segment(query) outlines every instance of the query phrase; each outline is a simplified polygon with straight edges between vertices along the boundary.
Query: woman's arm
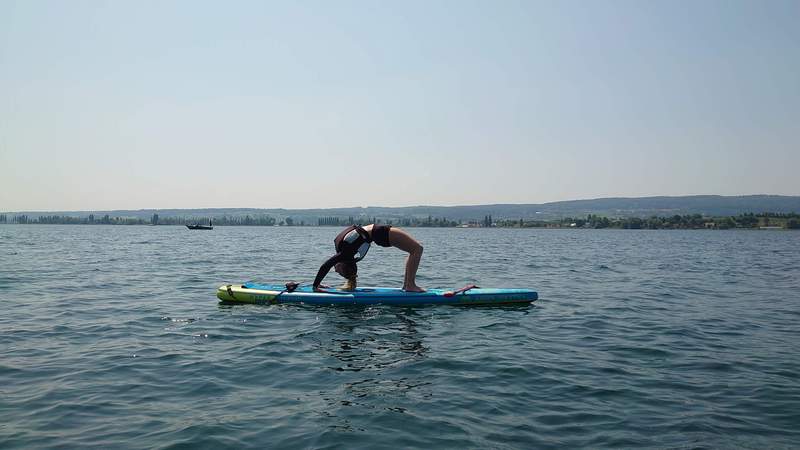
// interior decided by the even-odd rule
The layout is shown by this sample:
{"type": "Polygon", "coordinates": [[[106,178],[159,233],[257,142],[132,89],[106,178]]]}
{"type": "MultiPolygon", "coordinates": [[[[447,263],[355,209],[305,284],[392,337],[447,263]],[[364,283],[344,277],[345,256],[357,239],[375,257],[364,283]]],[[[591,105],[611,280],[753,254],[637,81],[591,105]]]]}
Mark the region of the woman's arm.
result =
{"type": "Polygon", "coordinates": [[[339,262],[343,260],[343,253],[338,253],[333,256],[323,263],[318,272],[314,281],[313,286],[313,291],[319,291],[320,284],[324,278],[329,272],[332,267],[339,262]]]}

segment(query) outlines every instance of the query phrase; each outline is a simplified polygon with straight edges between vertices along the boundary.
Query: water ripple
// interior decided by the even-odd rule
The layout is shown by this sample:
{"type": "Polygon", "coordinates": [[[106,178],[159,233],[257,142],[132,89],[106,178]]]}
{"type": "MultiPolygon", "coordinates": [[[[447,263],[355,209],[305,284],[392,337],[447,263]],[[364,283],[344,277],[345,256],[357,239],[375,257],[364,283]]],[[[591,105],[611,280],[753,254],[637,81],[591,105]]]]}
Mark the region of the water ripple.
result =
{"type": "MultiPolygon", "coordinates": [[[[793,448],[800,439],[800,361],[797,357],[800,244],[797,233],[583,230],[491,230],[413,229],[427,247],[418,279],[429,287],[452,287],[471,282],[484,286],[535,287],[542,299],[532,306],[455,308],[241,306],[219,305],[213,295],[223,282],[309,280],[330,252],[334,228],[218,227],[211,233],[195,234],[179,227],[45,226],[1,226],[4,258],[0,259],[0,284],[7,307],[0,321],[0,440],[4,448],[430,448],[793,448]]],[[[393,249],[376,248],[358,270],[364,284],[398,285],[402,282],[403,254],[393,249]]]]}

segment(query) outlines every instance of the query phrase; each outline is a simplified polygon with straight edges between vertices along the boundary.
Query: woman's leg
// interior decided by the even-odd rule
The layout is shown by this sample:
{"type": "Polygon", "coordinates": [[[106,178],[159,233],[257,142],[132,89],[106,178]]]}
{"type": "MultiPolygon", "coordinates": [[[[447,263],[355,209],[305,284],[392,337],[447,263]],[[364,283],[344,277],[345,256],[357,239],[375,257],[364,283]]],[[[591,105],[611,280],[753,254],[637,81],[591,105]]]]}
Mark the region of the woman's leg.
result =
{"type": "Polygon", "coordinates": [[[392,226],[389,230],[389,243],[393,246],[408,253],[406,264],[403,289],[407,291],[416,292],[423,292],[426,290],[416,285],[415,279],[423,250],[422,245],[411,236],[403,230],[392,226]]]}

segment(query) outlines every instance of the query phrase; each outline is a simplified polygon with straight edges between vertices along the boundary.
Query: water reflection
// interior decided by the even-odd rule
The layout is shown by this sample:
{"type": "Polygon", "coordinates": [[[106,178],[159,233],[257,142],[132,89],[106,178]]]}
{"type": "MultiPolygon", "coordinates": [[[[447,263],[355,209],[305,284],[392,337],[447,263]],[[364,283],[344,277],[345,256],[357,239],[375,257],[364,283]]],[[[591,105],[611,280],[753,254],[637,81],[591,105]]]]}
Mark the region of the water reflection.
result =
{"type": "Polygon", "coordinates": [[[328,368],[338,371],[348,371],[377,370],[401,365],[424,358],[428,349],[423,343],[423,337],[419,330],[419,321],[423,319],[412,309],[378,308],[351,308],[328,311],[327,326],[322,329],[318,338],[318,346],[321,353],[335,359],[334,364],[328,368]]]}
{"type": "Polygon", "coordinates": [[[404,414],[409,405],[431,396],[430,384],[413,366],[424,360],[430,348],[424,344],[425,332],[431,323],[414,309],[375,307],[330,310],[326,311],[326,326],[321,327],[317,336],[317,348],[324,358],[330,361],[328,368],[338,374],[339,383],[321,393],[326,408],[320,414],[331,419],[330,429],[338,431],[354,431],[348,417],[366,414],[404,414]]]}

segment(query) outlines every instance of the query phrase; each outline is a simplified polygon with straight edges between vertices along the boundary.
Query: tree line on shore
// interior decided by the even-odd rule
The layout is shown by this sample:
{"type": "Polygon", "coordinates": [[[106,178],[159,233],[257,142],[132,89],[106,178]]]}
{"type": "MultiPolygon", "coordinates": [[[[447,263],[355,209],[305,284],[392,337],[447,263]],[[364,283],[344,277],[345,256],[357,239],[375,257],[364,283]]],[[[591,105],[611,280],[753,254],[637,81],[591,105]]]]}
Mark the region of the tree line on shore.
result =
{"type": "MultiPolygon", "coordinates": [[[[23,214],[9,217],[5,214],[0,214],[0,224],[8,223],[21,224],[67,224],[90,225],[181,225],[199,223],[203,224],[211,222],[215,225],[238,226],[272,226],[277,224],[276,219],[268,216],[257,216],[253,217],[248,215],[240,217],[189,217],[177,216],[161,217],[155,213],[149,220],[140,218],[128,217],[115,217],[107,215],[96,217],[92,214],[82,217],[55,215],[32,217],[23,214]]],[[[291,219],[287,219],[289,225],[295,225],[291,219]]]]}
{"type": "Polygon", "coordinates": [[[737,216],[709,217],[698,214],[665,216],[654,216],[647,218],[632,217],[612,218],[590,214],[585,218],[575,218],[567,217],[555,222],[547,221],[504,220],[497,223],[497,227],[582,228],[601,229],[605,228],[626,229],[749,229],[765,227],[775,228],[800,229],[800,214],[794,213],[745,213],[737,216]]]}
{"type": "Polygon", "coordinates": [[[211,222],[215,225],[226,226],[343,226],[351,224],[381,223],[405,227],[464,227],[487,228],[493,227],[506,228],[587,228],[600,229],[605,228],[628,229],[748,229],[764,227],[794,229],[800,229],[800,213],[745,213],[737,216],[709,217],[698,214],[665,216],[654,216],[647,218],[632,217],[616,218],[589,214],[584,218],[567,217],[556,221],[533,220],[527,219],[502,219],[494,220],[491,215],[484,216],[482,220],[464,222],[429,216],[421,218],[417,217],[408,217],[383,220],[376,217],[319,217],[315,223],[288,217],[279,220],[273,217],[265,215],[249,216],[193,217],[171,216],[163,218],[154,213],[150,220],[128,217],[111,217],[107,214],[97,218],[93,214],[83,217],[59,215],[46,215],[31,217],[25,214],[14,215],[0,214],[0,224],[68,224],[91,225],[180,225],[211,222]]]}

